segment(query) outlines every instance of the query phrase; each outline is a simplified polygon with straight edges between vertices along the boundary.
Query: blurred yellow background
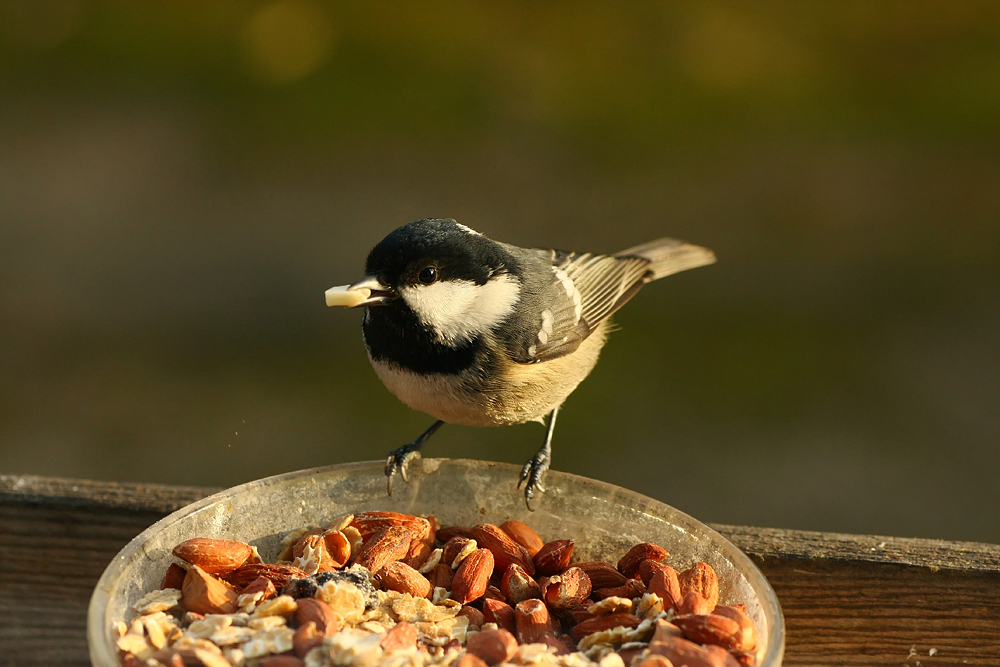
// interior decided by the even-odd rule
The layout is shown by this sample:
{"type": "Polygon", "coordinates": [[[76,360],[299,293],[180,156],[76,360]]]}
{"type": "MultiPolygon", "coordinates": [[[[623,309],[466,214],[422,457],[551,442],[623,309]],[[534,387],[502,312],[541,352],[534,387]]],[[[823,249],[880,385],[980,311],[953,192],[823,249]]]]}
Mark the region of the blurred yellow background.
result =
{"type": "MultiPolygon", "coordinates": [[[[53,0],[0,2],[0,472],[227,486],[292,469],[382,457],[431,423],[390,396],[368,367],[360,337],[360,312],[326,309],[323,290],[361,277],[366,251],[394,227],[425,216],[452,217],[497,239],[521,245],[610,252],[666,234],[714,248],[720,263],[653,284],[624,309],[600,365],[564,406],[555,435],[553,466],[644,492],[708,521],[1000,542],[1000,190],[1000,5],[994,2],[330,3],[302,0],[147,3],[53,0]]],[[[426,455],[523,462],[540,444],[544,429],[534,424],[486,431],[449,425],[428,444],[426,455]]]]}

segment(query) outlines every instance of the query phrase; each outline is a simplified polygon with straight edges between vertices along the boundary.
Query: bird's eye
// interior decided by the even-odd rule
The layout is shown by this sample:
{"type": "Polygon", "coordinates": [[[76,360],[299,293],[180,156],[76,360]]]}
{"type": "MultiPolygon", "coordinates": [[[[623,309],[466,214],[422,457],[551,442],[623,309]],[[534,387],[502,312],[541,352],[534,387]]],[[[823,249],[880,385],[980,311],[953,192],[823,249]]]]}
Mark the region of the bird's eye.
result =
{"type": "Polygon", "coordinates": [[[432,267],[426,267],[420,272],[418,277],[421,282],[425,284],[429,284],[434,283],[437,279],[437,272],[436,268],[432,267]]]}

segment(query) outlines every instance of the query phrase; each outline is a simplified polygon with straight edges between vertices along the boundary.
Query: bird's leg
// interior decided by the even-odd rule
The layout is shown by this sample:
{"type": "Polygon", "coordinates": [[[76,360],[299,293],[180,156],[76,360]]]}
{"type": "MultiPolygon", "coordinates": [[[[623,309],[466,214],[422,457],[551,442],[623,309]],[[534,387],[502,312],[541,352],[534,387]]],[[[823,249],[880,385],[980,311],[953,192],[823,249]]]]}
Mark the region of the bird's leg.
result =
{"type": "Polygon", "coordinates": [[[419,456],[419,452],[424,442],[440,428],[445,422],[438,420],[411,442],[389,453],[386,460],[385,473],[388,478],[388,495],[392,495],[392,482],[398,471],[404,482],[408,483],[408,467],[411,461],[419,456]]]}
{"type": "Polygon", "coordinates": [[[536,489],[544,494],[545,490],[541,485],[541,479],[551,464],[551,443],[559,405],[550,413],[547,431],[544,443],[537,453],[523,465],[518,485],[518,489],[526,481],[524,492],[527,507],[531,511],[535,511],[531,504],[536,489]]]}

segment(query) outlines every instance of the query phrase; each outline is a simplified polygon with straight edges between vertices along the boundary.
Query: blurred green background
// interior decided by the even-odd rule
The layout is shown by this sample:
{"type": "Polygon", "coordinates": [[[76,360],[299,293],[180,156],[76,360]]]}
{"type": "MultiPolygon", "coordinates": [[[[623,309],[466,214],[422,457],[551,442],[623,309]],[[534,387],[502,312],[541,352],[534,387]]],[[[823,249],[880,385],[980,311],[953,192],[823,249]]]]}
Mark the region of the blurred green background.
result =
{"type": "MultiPolygon", "coordinates": [[[[390,396],[369,368],[360,338],[360,312],[326,309],[323,289],[361,278],[366,251],[393,228],[426,216],[453,217],[495,238],[523,245],[610,252],[666,234],[714,248],[720,263],[650,285],[623,312],[600,365],[564,406],[554,444],[554,468],[599,478],[652,495],[708,521],[1000,542],[1000,5],[995,2],[371,3],[336,4],[299,0],[148,3],[56,0],[0,3],[0,472],[225,486],[271,474],[329,463],[380,458],[431,423],[390,396]]],[[[544,429],[533,424],[501,429],[443,428],[426,454],[522,462],[538,448],[544,429]]]]}

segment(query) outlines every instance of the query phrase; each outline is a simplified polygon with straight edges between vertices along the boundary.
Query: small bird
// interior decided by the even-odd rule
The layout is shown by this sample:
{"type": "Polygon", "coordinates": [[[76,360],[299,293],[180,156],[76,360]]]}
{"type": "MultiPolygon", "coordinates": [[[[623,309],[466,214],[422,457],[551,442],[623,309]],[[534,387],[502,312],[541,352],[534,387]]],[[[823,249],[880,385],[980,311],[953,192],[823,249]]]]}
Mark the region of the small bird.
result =
{"type": "Polygon", "coordinates": [[[408,483],[407,468],[428,438],[445,423],[485,427],[549,420],[542,448],[524,464],[519,480],[529,511],[536,492],[545,492],[540,482],[550,465],[553,430],[561,404],[594,367],[609,331],[609,317],[649,282],[677,272],[713,263],[716,256],[708,249],[666,237],[610,255],[523,248],[495,241],[451,219],[423,219],[395,229],[372,249],[366,260],[366,277],[351,285],[330,288],[326,293],[327,306],[365,307],[362,330],[369,360],[385,386],[407,405],[438,420],[412,442],[388,453],[385,470],[389,495],[397,472],[408,483]]]}

